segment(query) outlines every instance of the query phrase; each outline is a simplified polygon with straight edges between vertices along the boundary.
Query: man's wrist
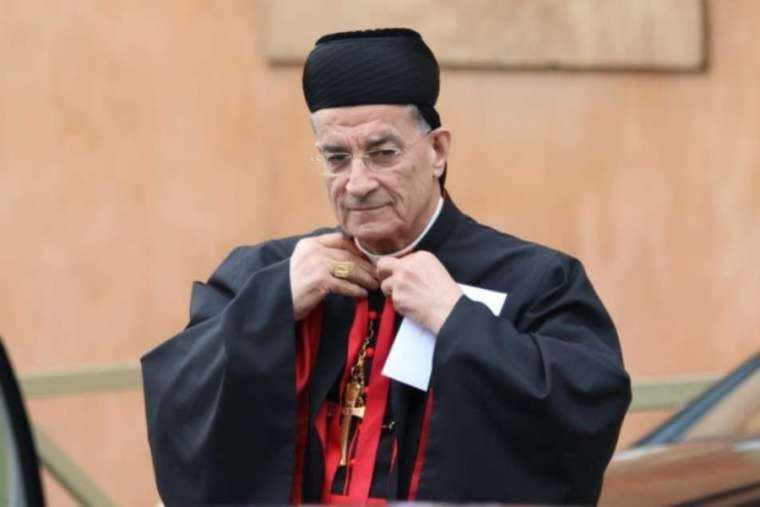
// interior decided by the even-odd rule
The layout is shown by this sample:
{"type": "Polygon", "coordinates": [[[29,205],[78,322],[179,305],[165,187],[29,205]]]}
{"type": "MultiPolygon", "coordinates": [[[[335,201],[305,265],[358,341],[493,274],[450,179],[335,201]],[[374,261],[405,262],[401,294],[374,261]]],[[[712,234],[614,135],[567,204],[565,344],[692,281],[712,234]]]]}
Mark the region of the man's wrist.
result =
{"type": "Polygon", "coordinates": [[[439,308],[434,314],[431,322],[430,323],[430,330],[434,332],[434,334],[438,334],[459,300],[464,294],[460,292],[456,296],[451,298],[448,303],[439,308]]]}

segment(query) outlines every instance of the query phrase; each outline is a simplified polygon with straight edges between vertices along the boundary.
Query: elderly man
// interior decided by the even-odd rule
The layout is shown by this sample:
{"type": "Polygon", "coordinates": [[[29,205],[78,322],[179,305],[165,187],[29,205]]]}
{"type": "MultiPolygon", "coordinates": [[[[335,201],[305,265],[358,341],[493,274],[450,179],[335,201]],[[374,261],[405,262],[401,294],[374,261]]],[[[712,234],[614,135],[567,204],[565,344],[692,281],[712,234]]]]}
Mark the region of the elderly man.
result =
{"type": "Polygon", "coordinates": [[[327,190],[339,227],[236,249],[205,284],[194,284],[189,327],[142,358],[149,436],[159,490],[166,504],[275,503],[381,503],[391,501],[595,503],[631,394],[614,326],[577,259],[491,229],[462,214],[442,188],[452,134],[442,126],[434,106],[438,95],[438,64],[418,33],[403,28],[332,34],[318,40],[305,65],[303,84],[327,190]]]}

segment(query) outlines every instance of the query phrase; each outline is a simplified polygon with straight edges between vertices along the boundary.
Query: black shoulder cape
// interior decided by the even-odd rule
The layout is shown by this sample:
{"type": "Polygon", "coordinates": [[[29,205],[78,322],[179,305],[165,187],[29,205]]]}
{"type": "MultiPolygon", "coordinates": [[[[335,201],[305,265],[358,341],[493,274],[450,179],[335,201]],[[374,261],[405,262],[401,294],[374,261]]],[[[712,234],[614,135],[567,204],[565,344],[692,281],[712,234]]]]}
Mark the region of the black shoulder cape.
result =
{"type": "MultiPolygon", "coordinates": [[[[615,328],[579,262],[560,252],[507,235],[473,221],[447,200],[439,217],[418,248],[434,252],[456,281],[509,294],[498,318],[482,304],[462,296],[437,336],[431,381],[435,400],[417,501],[584,504],[597,502],[603,473],[612,453],[631,394],[615,328]]],[[[293,474],[296,427],[295,356],[296,333],[289,282],[289,258],[300,236],[235,249],[206,283],[194,283],[188,328],[145,355],[142,362],[149,439],[159,492],[166,505],[288,503],[293,474]]],[[[324,325],[311,385],[312,416],[337,378],[345,361],[345,346],[355,302],[343,296],[329,295],[324,302],[324,325]]],[[[400,414],[398,486],[392,500],[405,498],[417,443],[424,392],[393,381],[389,401],[400,414]]],[[[312,482],[319,483],[320,463],[312,463],[312,482]]]]}

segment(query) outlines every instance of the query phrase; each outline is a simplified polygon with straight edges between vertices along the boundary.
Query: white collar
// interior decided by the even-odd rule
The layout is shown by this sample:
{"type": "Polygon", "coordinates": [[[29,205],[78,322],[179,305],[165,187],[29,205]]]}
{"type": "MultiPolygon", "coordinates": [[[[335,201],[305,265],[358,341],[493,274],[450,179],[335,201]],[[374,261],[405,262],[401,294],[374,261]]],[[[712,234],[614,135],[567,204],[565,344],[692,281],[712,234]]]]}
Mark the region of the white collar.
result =
{"type": "Polygon", "coordinates": [[[439,215],[442,209],[444,201],[442,197],[439,197],[439,201],[437,207],[427,225],[418,237],[411,243],[407,246],[393,253],[387,254],[375,254],[370,252],[360,244],[358,240],[354,237],[354,241],[358,249],[365,255],[366,255],[372,264],[376,264],[380,259],[387,256],[396,257],[402,256],[412,251],[420,242],[429,231],[439,215]]]}

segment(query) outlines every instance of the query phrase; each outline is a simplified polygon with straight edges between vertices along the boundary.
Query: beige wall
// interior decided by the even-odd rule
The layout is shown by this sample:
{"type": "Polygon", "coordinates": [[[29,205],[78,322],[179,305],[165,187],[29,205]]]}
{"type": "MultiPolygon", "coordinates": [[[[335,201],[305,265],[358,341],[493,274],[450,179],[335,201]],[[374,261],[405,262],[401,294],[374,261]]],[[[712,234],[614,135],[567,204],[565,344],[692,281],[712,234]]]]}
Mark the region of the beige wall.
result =
{"type": "MultiPolygon", "coordinates": [[[[204,279],[233,246],[332,223],[317,173],[308,161],[313,146],[300,90],[300,69],[266,67],[260,48],[258,3],[249,1],[56,2],[0,0],[0,329],[21,373],[132,361],[184,325],[191,280],[204,279]]],[[[439,111],[455,135],[448,187],[458,204],[478,219],[499,228],[567,251],[581,258],[619,326],[627,363],[635,378],[723,372],[758,347],[760,284],[760,92],[760,43],[756,27],[760,6],[755,0],[714,0],[710,5],[711,65],[705,74],[498,72],[443,71],[439,111]]],[[[139,392],[31,401],[32,416],[124,505],[145,505],[155,500],[139,392]]],[[[663,415],[632,415],[623,435],[626,442],[663,415]]]]}

